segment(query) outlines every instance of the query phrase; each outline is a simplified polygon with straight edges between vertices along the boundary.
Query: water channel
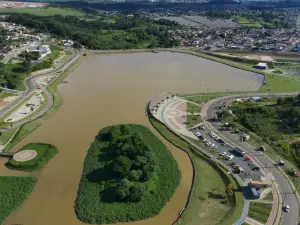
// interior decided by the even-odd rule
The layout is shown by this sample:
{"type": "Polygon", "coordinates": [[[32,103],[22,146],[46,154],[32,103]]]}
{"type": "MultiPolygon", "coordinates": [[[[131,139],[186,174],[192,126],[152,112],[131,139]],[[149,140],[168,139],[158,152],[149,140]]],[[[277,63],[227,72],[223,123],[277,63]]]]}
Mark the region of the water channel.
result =
{"type": "MultiPolygon", "coordinates": [[[[240,70],[190,55],[178,53],[163,52],[158,54],[148,53],[116,54],[108,55],[96,55],[90,56],[68,77],[69,83],[61,86],[59,91],[63,99],[63,105],[55,114],[40,127],[14,147],[11,151],[15,151],[25,144],[33,142],[42,142],[54,144],[58,147],[59,152],[41,171],[31,173],[39,179],[34,190],[19,210],[7,220],[5,224],[46,225],[71,225],[82,224],[76,217],[74,210],[74,204],[86,154],[89,147],[98,131],[105,126],[123,123],[137,123],[152,128],[145,114],[145,106],[148,100],[163,92],[169,91],[175,93],[190,93],[226,91],[258,90],[263,81],[263,76],[240,70]]],[[[172,223],[176,218],[179,212],[185,205],[192,179],[192,168],[188,156],[183,152],[164,141],[177,161],[182,177],[180,184],[172,198],[163,209],[159,215],[147,220],[134,222],[134,225],[167,225],[172,223]]],[[[29,173],[10,171],[3,166],[4,159],[0,159],[0,175],[28,175],[29,173]]]]}

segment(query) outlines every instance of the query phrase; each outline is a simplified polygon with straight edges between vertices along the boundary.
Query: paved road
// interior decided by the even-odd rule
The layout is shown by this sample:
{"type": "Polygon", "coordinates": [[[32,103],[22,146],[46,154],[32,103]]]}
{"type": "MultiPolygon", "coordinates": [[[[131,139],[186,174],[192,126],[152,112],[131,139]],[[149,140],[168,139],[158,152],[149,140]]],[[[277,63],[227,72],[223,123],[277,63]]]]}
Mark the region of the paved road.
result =
{"type": "MultiPolygon", "coordinates": [[[[27,91],[19,98],[20,100],[13,105],[8,108],[4,108],[4,109],[0,111],[0,114],[3,114],[10,110],[10,108],[17,104],[25,98],[32,94],[35,89],[37,85],[35,81],[38,77],[48,75],[54,75],[54,71],[55,72],[59,70],[61,71],[61,74],[81,56],[84,53],[80,52],[78,53],[73,55],[73,57],[67,61],[67,63],[62,65],[54,70],[50,72],[47,72],[43,73],[33,76],[30,77],[25,80],[26,84],[27,91]]],[[[44,108],[37,114],[27,119],[20,122],[15,123],[12,127],[7,127],[0,130],[2,132],[4,132],[12,128],[18,127],[24,124],[34,120],[44,115],[53,105],[54,101],[52,93],[48,90],[48,87],[42,87],[40,86],[47,98],[47,106],[44,108]]]]}
{"type": "MultiPolygon", "coordinates": [[[[53,75],[57,75],[58,74],[54,74],[58,71],[65,71],[78,57],[78,56],[82,54],[81,52],[79,53],[74,53],[72,57],[69,59],[68,59],[66,63],[61,65],[53,70],[42,73],[32,76],[29,77],[25,79],[26,89],[26,91],[18,91],[18,94],[22,95],[15,101],[9,104],[8,107],[6,107],[0,110],[0,115],[3,115],[8,112],[12,108],[27,97],[33,93],[37,86],[35,80],[40,77],[42,76],[49,75],[49,76],[53,75]]],[[[5,90],[7,89],[3,89],[4,91],[11,92],[13,91],[15,94],[15,90],[8,91],[11,89],[5,90]]]]}
{"type": "MultiPolygon", "coordinates": [[[[245,151],[255,156],[256,159],[263,165],[265,165],[266,169],[273,175],[277,182],[280,188],[284,198],[286,204],[288,204],[291,208],[290,212],[284,214],[282,222],[283,225],[296,225],[298,221],[299,209],[299,204],[297,200],[296,196],[292,188],[287,180],[283,174],[279,170],[279,169],[274,166],[272,161],[260,153],[256,151],[246,143],[241,142],[237,140],[237,138],[232,135],[227,131],[220,131],[220,132],[224,138],[225,136],[228,141],[233,142],[239,147],[245,151]]],[[[210,105],[207,111],[207,119],[213,127],[219,130],[221,128],[219,122],[211,122],[214,117],[215,119],[215,112],[216,108],[222,104],[227,101],[232,101],[238,97],[236,96],[232,96],[230,97],[220,98],[210,105]]],[[[299,93],[279,93],[277,94],[272,94],[274,96],[278,97],[294,95],[299,93]]],[[[261,97],[270,95],[270,94],[261,94],[255,93],[257,94],[249,94],[246,96],[261,96],[261,97]]]]}

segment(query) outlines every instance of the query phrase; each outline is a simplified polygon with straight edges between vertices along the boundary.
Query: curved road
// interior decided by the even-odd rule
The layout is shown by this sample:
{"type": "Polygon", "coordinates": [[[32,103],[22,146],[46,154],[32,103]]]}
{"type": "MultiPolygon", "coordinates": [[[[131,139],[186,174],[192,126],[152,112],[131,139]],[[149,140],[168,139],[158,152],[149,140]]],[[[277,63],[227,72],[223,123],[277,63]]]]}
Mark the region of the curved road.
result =
{"type": "MultiPolygon", "coordinates": [[[[30,95],[33,93],[37,86],[36,79],[42,76],[49,75],[49,76],[54,75],[56,75],[54,73],[60,70],[61,74],[79,58],[83,53],[84,52],[80,52],[74,53],[73,51],[73,56],[64,64],[49,72],[42,73],[29,77],[25,79],[26,88],[27,90],[23,92],[22,96],[20,97],[18,101],[14,101],[14,102],[10,104],[10,107],[5,107],[4,109],[0,110],[0,114],[2,115],[9,111],[13,107],[30,95]]],[[[18,127],[24,124],[34,120],[44,115],[53,105],[54,101],[52,93],[48,90],[48,86],[44,87],[40,86],[39,88],[46,94],[47,98],[47,106],[44,108],[37,114],[31,117],[20,122],[15,123],[12,127],[7,127],[0,130],[2,132],[4,132],[12,128],[18,127]]],[[[55,79],[51,81],[51,83],[55,81],[55,79]]]]}
{"type": "MultiPolygon", "coordinates": [[[[299,208],[299,203],[293,189],[286,178],[279,169],[275,167],[273,162],[262,154],[254,150],[251,146],[246,143],[238,141],[237,138],[232,135],[228,132],[224,131],[219,131],[222,135],[224,137],[230,142],[234,144],[252,155],[254,155],[257,160],[273,175],[277,182],[281,190],[281,194],[283,195],[285,203],[289,205],[291,209],[289,213],[283,213],[282,225],[294,225],[298,224],[299,208]]],[[[212,102],[207,109],[207,114],[206,119],[215,129],[219,130],[221,127],[219,122],[212,122],[216,116],[215,111],[216,113],[216,108],[223,104],[223,103],[233,101],[238,98],[245,97],[245,95],[235,95],[216,99],[212,101],[212,102]]],[[[279,93],[277,94],[271,94],[271,96],[279,97],[295,95],[299,93],[279,93]]],[[[265,94],[256,93],[254,94],[247,94],[246,97],[261,97],[270,96],[270,94],[265,94]]]]}

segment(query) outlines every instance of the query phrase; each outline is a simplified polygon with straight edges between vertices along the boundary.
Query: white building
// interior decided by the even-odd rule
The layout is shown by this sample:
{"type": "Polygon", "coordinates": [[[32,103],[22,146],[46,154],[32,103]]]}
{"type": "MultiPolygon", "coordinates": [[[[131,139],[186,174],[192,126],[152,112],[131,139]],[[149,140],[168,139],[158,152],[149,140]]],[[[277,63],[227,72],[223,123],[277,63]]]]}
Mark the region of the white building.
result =
{"type": "Polygon", "coordinates": [[[28,52],[38,52],[40,54],[40,58],[42,58],[51,53],[51,49],[50,49],[49,45],[42,45],[40,46],[33,46],[28,48],[27,51],[28,52]]]}
{"type": "Polygon", "coordinates": [[[263,63],[259,62],[258,64],[254,66],[254,68],[264,70],[266,70],[268,67],[267,63],[263,63]]]}

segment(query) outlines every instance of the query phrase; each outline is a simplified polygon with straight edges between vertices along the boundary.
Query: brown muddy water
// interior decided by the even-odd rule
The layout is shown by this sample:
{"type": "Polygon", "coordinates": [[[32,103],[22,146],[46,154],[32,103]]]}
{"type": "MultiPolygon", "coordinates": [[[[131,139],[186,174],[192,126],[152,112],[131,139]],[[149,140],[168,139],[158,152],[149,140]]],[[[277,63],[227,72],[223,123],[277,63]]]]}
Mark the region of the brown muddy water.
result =
{"type": "MultiPolygon", "coordinates": [[[[231,91],[258,90],[262,82],[262,76],[252,73],[235,69],[227,66],[186,54],[164,52],[159,54],[143,53],[89,56],[72,74],[69,78],[69,83],[61,86],[59,90],[63,99],[63,104],[57,112],[39,128],[15,146],[13,152],[29,142],[42,142],[54,144],[58,147],[59,153],[41,170],[32,174],[38,177],[38,182],[34,190],[17,213],[10,217],[4,224],[44,225],[74,225],[82,223],[76,218],[73,206],[76,198],[78,186],[82,174],[83,164],[88,149],[98,131],[105,126],[123,123],[135,123],[152,128],[145,114],[145,106],[148,100],[160,93],[168,91],[175,93],[197,93],[201,91],[223,91],[227,89],[231,91]]],[[[192,168],[188,156],[168,143],[164,141],[177,161],[182,177],[180,184],[172,198],[163,209],[160,214],[150,219],[127,224],[136,225],[169,225],[175,220],[179,212],[185,205],[192,179],[192,168]]],[[[0,175],[23,175],[27,173],[10,171],[3,167],[4,160],[1,158],[0,175]]]]}

